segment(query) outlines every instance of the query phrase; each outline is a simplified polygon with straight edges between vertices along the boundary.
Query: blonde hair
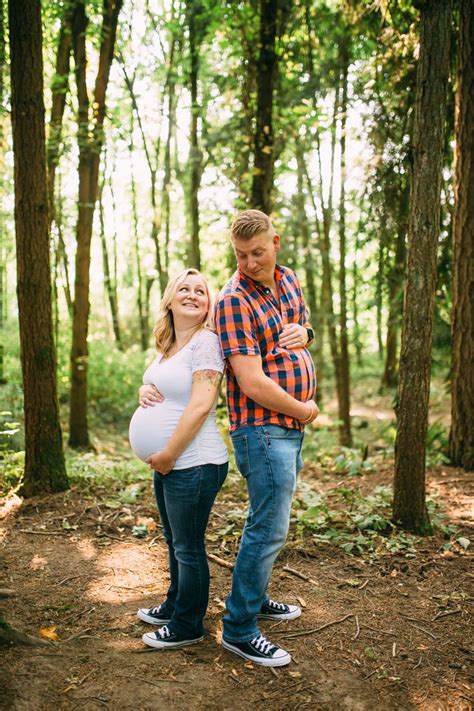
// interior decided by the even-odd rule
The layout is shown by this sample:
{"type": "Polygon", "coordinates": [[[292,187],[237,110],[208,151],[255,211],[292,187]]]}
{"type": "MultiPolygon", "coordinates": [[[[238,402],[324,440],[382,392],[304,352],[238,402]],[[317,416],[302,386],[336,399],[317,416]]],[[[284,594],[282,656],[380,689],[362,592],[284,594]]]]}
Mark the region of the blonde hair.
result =
{"type": "Polygon", "coordinates": [[[249,209],[239,214],[234,220],[231,226],[231,238],[236,238],[245,240],[249,240],[256,235],[265,232],[269,232],[272,237],[276,233],[270,219],[266,214],[259,210],[253,209],[249,209]]]}
{"type": "Polygon", "coordinates": [[[209,306],[207,314],[203,322],[195,327],[195,332],[206,328],[210,330],[214,330],[214,296],[205,277],[201,272],[194,268],[187,268],[169,281],[165,289],[160,302],[157,319],[153,332],[157,351],[166,354],[174,343],[176,339],[175,329],[173,316],[170,306],[180,284],[182,284],[189,275],[199,276],[203,279],[207,293],[209,302],[209,306]]]}

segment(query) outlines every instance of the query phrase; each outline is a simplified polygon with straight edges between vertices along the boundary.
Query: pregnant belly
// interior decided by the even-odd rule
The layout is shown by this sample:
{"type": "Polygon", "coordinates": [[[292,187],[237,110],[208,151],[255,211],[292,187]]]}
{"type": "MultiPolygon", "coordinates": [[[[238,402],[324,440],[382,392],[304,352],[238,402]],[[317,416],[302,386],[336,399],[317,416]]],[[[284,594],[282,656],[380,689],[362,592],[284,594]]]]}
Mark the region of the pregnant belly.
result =
{"type": "Polygon", "coordinates": [[[169,411],[165,412],[164,408],[159,405],[146,408],[140,407],[136,410],[131,420],[129,428],[129,438],[130,444],[137,457],[144,461],[153,453],[162,450],[165,446],[174,430],[176,423],[179,418],[179,413],[176,413],[176,417],[171,416],[169,411]]]}

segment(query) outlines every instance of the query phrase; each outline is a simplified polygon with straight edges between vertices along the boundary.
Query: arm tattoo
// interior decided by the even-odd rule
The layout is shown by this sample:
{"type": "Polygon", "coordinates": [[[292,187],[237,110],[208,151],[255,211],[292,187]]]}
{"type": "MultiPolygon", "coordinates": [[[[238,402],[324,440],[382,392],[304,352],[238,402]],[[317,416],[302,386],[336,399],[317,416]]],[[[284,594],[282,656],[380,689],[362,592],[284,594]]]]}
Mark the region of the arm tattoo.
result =
{"type": "Polygon", "coordinates": [[[212,370],[201,370],[195,372],[192,377],[192,383],[207,382],[216,387],[218,387],[222,378],[222,373],[212,370]]]}

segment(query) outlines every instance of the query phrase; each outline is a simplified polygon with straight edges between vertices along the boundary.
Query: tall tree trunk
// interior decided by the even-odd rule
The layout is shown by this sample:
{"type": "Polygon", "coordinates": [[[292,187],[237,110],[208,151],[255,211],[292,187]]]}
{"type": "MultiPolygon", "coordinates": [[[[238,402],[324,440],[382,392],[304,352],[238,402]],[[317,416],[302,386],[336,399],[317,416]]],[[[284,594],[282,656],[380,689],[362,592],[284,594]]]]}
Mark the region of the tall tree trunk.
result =
{"type": "Polygon", "coordinates": [[[56,387],[54,342],[53,341],[48,208],[43,90],[42,32],[40,2],[28,0],[9,0],[13,143],[15,166],[15,223],[17,254],[17,292],[18,296],[25,419],[25,470],[22,492],[26,496],[68,489],[68,481],[65,467],[56,387]]]}
{"type": "MultiPolygon", "coordinates": [[[[5,173],[5,165],[6,141],[5,136],[6,112],[3,107],[4,89],[4,77],[6,69],[5,52],[5,38],[4,9],[3,0],[0,0],[0,184],[3,184],[5,173]]],[[[4,246],[4,220],[2,196],[0,196],[0,338],[3,338],[4,331],[5,309],[6,279],[6,256],[4,246]]],[[[0,341],[0,385],[5,384],[6,382],[4,370],[4,344],[0,341]]]]}
{"type": "Polygon", "coordinates": [[[379,237],[378,252],[378,265],[376,277],[375,294],[376,318],[376,329],[379,359],[382,360],[384,350],[383,346],[382,325],[383,297],[384,269],[385,254],[384,241],[381,234],[379,237]]]}
{"type": "Polygon", "coordinates": [[[277,68],[277,55],[275,49],[277,22],[280,0],[260,0],[260,41],[257,68],[257,104],[256,127],[254,139],[254,162],[252,192],[252,206],[268,214],[272,211],[272,199],[274,158],[273,101],[274,88],[277,68]]]}
{"type": "Polygon", "coordinates": [[[144,299],[144,282],[142,270],[139,231],[137,201],[136,185],[134,172],[133,157],[134,146],[133,141],[133,112],[130,118],[131,120],[129,149],[131,174],[130,175],[131,198],[133,233],[133,247],[137,274],[136,293],[141,350],[146,352],[149,342],[149,337],[148,312],[145,304],[148,299],[147,294],[144,299]]]}
{"type": "Polygon", "coordinates": [[[116,343],[119,350],[123,350],[123,345],[119,319],[118,299],[116,282],[112,277],[105,230],[105,225],[103,199],[103,193],[105,182],[105,168],[103,181],[99,189],[99,208],[100,236],[103,262],[104,284],[105,291],[111,314],[112,326],[116,343]]]}
{"type": "Polygon", "coordinates": [[[399,378],[397,415],[398,426],[395,447],[395,469],[393,515],[395,522],[408,530],[423,534],[431,531],[425,496],[425,460],[431,362],[432,330],[434,307],[437,249],[440,223],[440,201],[450,40],[451,2],[440,3],[436,0],[426,0],[421,8],[420,51],[417,73],[413,150],[414,159],[412,189],[410,198],[408,263],[399,378]]]}
{"type": "Polygon", "coordinates": [[[450,458],[452,463],[468,470],[474,469],[474,270],[474,216],[473,212],[474,198],[474,7],[471,0],[461,0],[458,58],[458,73],[456,103],[456,164],[453,274],[452,353],[452,422],[450,434],[450,458]]]}
{"type": "Polygon", "coordinates": [[[382,386],[391,388],[397,386],[398,376],[398,334],[403,314],[403,289],[406,259],[406,242],[409,196],[408,184],[405,184],[400,199],[400,205],[398,213],[398,219],[394,261],[389,273],[388,280],[389,311],[388,315],[384,374],[382,380],[382,386]]]}
{"type": "Polygon", "coordinates": [[[50,212],[50,223],[54,220],[55,202],[54,198],[56,169],[58,165],[62,136],[62,127],[69,82],[70,56],[72,47],[71,24],[71,6],[66,4],[61,21],[56,58],[55,73],[52,85],[52,101],[47,148],[47,163],[48,189],[50,212]]]}
{"type": "Polygon", "coordinates": [[[199,193],[203,168],[202,163],[202,154],[199,142],[198,124],[201,112],[201,108],[198,101],[198,83],[200,59],[199,35],[197,27],[197,22],[200,5],[194,0],[186,0],[186,14],[189,36],[189,59],[190,63],[189,82],[191,101],[190,148],[188,163],[189,177],[188,199],[189,203],[190,236],[189,259],[190,266],[201,269],[200,238],[199,193]]]}
{"type": "Polygon", "coordinates": [[[346,215],[345,196],[346,166],[346,141],[348,77],[348,72],[350,59],[349,52],[349,41],[348,37],[342,37],[340,49],[341,73],[341,106],[340,168],[341,182],[339,208],[339,232],[340,254],[339,278],[340,314],[340,400],[339,404],[340,432],[340,441],[343,446],[351,447],[352,443],[350,412],[350,372],[347,325],[346,265],[346,230],[345,219],[346,215]]]}
{"type": "Polygon", "coordinates": [[[76,252],[73,327],[71,357],[71,383],[69,444],[73,447],[89,447],[89,438],[87,416],[88,330],[89,310],[90,253],[94,211],[97,198],[100,156],[104,138],[103,131],[105,112],[105,99],[114,51],[118,16],[123,0],[103,0],[103,18],[99,62],[94,91],[92,122],[89,117],[90,107],[86,79],[86,30],[88,22],[83,1],[76,0],[72,22],[72,30],[76,78],[78,94],[79,198],[76,232],[77,247],[76,252]]]}
{"type": "Polygon", "coordinates": [[[315,255],[313,251],[308,220],[306,212],[304,186],[305,168],[303,151],[299,143],[298,139],[296,139],[295,148],[295,153],[297,161],[297,186],[296,203],[298,214],[298,223],[301,234],[303,252],[307,303],[310,313],[311,322],[315,333],[314,350],[317,355],[316,362],[317,373],[321,359],[320,346],[320,319],[318,311],[315,277],[313,266],[315,263],[315,255]]]}

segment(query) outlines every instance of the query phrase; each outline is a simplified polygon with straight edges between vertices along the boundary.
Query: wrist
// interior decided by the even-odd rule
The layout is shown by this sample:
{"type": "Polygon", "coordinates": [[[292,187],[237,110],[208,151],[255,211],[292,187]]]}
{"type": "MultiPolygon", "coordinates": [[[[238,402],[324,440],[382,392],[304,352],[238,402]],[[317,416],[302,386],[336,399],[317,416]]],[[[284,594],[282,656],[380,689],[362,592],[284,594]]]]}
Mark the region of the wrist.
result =
{"type": "Polygon", "coordinates": [[[309,406],[309,412],[307,407],[306,409],[306,413],[304,418],[300,420],[301,424],[306,425],[304,424],[309,424],[314,418],[315,413],[316,409],[316,404],[311,401],[308,402],[304,404],[309,406]]]}

